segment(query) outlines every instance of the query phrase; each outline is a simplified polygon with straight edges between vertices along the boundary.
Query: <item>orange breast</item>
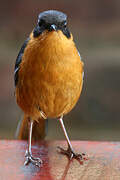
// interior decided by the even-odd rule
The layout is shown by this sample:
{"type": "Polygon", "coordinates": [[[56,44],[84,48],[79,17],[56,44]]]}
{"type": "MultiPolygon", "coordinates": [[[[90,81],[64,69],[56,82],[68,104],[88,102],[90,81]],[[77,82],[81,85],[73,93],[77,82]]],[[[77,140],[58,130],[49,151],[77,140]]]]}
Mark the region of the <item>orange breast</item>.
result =
{"type": "Polygon", "coordinates": [[[73,108],[77,101],[80,95],[82,87],[83,79],[82,81],[83,66],[82,62],[72,39],[68,39],[63,35],[61,31],[55,32],[45,32],[38,38],[33,38],[32,33],[31,34],[31,39],[28,44],[25,50],[20,67],[19,74],[19,79],[18,84],[16,88],[16,92],[17,102],[24,112],[35,118],[40,116],[40,110],[44,112],[47,117],[57,117],[63,114],[63,115],[69,112],[73,108]]]}

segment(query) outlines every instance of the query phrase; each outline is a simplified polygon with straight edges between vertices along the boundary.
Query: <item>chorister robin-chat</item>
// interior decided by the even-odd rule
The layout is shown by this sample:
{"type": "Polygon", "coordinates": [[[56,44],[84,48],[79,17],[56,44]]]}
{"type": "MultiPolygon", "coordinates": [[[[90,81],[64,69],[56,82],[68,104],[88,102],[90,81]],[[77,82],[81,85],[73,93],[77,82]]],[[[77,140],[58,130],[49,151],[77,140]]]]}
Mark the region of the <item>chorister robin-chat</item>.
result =
{"type": "Polygon", "coordinates": [[[15,65],[14,77],[15,85],[15,94],[17,103],[24,112],[24,116],[19,132],[18,139],[28,139],[28,147],[26,151],[26,156],[25,165],[29,164],[30,162],[38,166],[43,162],[40,158],[33,157],[31,147],[31,143],[32,137],[36,140],[43,139],[47,133],[45,132],[46,126],[46,119],[51,118],[59,119],[62,128],[69,147],[65,150],[59,146],[60,153],[67,155],[70,159],[74,158],[79,159],[84,159],[85,153],[78,154],[74,152],[73,148],[68,136],[63,122],[63,116],[70,112],[76,104],[80,96],[83,84],[83,63],[81,59],[80,55],[74,43],[72,34],[69,30],[67,22],[67,15],[61,12],[54,10],[49,10],[43,12],[39,14],[37,24],[27,39],[24,43],[17,57],[15,65]]]}

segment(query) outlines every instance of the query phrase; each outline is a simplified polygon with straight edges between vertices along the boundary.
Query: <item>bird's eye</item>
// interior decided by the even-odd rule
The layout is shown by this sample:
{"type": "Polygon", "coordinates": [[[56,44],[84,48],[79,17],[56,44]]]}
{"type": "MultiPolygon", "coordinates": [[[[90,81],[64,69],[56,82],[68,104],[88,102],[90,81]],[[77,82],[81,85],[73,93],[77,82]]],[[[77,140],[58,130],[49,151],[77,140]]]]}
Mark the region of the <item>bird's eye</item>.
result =
{"type": "Polygon", "coordinates": [[[45,22],[42,18],[41,20],[38,21],[38,25],[41,26],[46,23],[45,22]]]}
{"type": "Polygon", "coordinates": [[[65,20],[63,23],[63,27],[66,28],[67,26],[67,22],[65,20]]]}

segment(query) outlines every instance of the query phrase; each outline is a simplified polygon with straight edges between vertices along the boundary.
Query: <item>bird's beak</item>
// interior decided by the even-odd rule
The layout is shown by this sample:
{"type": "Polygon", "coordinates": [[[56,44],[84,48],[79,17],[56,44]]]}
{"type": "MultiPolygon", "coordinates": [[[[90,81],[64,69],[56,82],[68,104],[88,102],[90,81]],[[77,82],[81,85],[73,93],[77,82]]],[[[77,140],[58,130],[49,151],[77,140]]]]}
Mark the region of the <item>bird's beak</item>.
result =
{"type": "Polygon", "coordinates": [[[54,30],[55,32],[57,30],[57,26],[54,24],[53,23],[50,27],[50,31],[54,30]]]}

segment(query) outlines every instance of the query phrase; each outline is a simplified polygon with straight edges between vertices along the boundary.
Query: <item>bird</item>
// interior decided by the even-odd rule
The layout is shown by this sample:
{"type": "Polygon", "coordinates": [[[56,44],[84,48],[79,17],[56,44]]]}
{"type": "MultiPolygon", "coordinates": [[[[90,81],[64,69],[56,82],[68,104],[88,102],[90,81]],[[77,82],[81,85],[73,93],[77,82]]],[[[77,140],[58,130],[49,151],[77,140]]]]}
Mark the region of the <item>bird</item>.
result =
{"type": "Polygon", "coordinates": [[[32,144],[31,146],[32,139],[39,140],[44,138],[46,134],[47,120],[49,118],[58,119],[62,128],[68,145],[68,149],[63,149],[62,147],[58,147],[60,153],[67,155],[69,159],[75,158],[76,159],[84,159],[85,154],[83,153],[79,154],[75,153],[69,138],[63,122],[63,117],[73,109],[77,102],[80,96],[82,89],[83,84],[84,68],[84,64],[74,42],[72,33],[70,31],[68,26],[67,15],[61,11],[53,10],[46,10],[48,11],[41,12],[38,16],[38,20],[36,25],[24,43],[20,50],[16,59],[14,70],[15,94],[17,104],[21,108],[24,113],[24,117],[21,122],[19,131],[18,135],[18,139],[28,139],[28,146],[25,155],[25,165],[31,163],[37,166],[41,166],[42,162],[40,158],[32,156],[32,144]]]}

